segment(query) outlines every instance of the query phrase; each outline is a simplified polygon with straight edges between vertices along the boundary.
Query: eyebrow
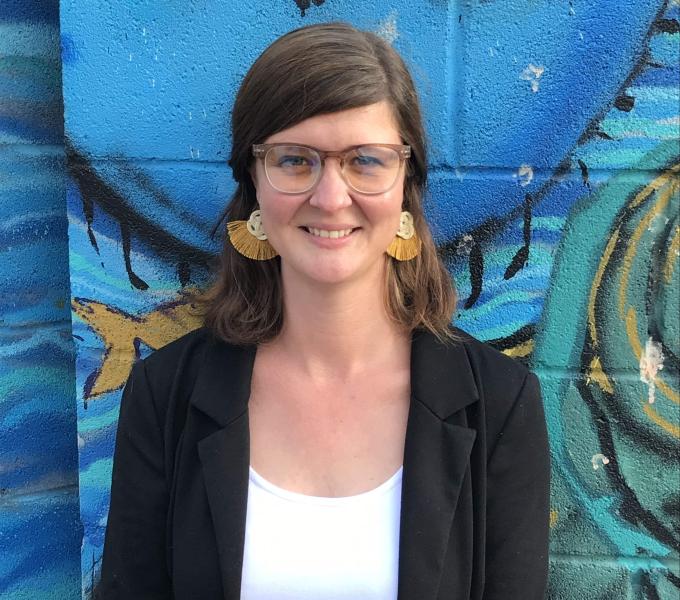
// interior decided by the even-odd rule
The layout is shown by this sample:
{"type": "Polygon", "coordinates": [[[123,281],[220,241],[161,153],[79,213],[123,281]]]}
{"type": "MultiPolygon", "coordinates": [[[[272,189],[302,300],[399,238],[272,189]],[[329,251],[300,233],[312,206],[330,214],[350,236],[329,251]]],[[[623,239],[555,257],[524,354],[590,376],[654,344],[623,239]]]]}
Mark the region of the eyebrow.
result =
{"type": "MultiPolygon", "coordinates": [[[[326,149],[315,146],[308,143],[293,141],[282,141],[280,142],[270,142],[273,144],[281,144],[299,146],[307,147],[312,149],[326,152],[335,150],[326,149]]],[[[364,143],[365,144],[358,144],[350,145],[338,150],[339,151],[346,150],[358,146],[365,145],[369,145],[364,143]]]]}
{"type": "Polygon", "coordinates": [[[290,141],[278,141],[276,142],[266,142],[269,144],[299,146],[310,148],[322,152],[343,152],[358,147],[376,145],[404,145],[403,143],[379,142],[374,141],[348,145],[339,149],[327,149],[318,147],[307,143],[290,141]]]}

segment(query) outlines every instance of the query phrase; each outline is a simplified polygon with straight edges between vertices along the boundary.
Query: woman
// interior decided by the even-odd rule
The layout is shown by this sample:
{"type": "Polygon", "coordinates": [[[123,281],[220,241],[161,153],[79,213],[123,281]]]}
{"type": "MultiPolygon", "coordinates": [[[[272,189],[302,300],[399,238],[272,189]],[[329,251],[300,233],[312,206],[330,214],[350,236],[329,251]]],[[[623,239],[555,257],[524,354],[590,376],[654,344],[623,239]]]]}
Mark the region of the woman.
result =
{"type": "Polygon", "coordinates": [[[421,207],[426,174],[424,135],[416,93],[407,69],[395,51],[378,37],[341,23],[306,27],[279,38],[258,58],[241,85],[232,114],[233,146],[230,162],[238,187],[227,210],[229,240],[225,242],[219,279],[207,296],[205,325],[135,365],[123,395],[116,447],[110,509],[99,593],[102,598],[388,599],[537,600],[544,595],[547,567],[549,465],[545,426],[536,378],[518,364],[449,325],[456,298],[448,274],[439,261],[421,207]]]}

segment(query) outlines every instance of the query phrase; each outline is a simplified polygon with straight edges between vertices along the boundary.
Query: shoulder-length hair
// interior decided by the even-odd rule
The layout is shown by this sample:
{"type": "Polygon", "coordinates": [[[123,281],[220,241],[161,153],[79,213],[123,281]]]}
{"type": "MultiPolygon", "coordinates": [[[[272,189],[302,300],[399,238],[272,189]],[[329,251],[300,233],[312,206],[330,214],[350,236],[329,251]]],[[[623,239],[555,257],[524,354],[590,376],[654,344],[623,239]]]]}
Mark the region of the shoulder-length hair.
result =
{"type": "MultiPolygon", "coordinates": [[[[299,28],[280,37],[263,52],[248,71],[238,91],[232,113],[232,150],[229,162],[238,185],[220,221],[246,220],[257,205],[255,188],[251,176],[252,158],[251,147],[278,132],[316,115],[331,113],[387,101],[391,107],[404,144],[411,146],[411,156],[406,165],[403,209],[412,213],[416,231],[422,241],[422,250],[414,260],[400,262],[386,256],[385,308],[389,316],[407,331],[426,328],[441,339],[450,337],[450,324],[456,301],[452,280],[439,258],[423,213],[422,202],[427,176],[426,143],[419,102],[410,73],[398,53],[385,41],[373,33],[358,30],[346,23],[329,23],[299,28]]],[[[258,344],[274,339],[282,329],[284,311],[279,257],[263,261],[251,260],[237,253],[225,235],[217,276],[213,285],[199,298],[206,327],[224,341],[239,344],[258,344]]]]}

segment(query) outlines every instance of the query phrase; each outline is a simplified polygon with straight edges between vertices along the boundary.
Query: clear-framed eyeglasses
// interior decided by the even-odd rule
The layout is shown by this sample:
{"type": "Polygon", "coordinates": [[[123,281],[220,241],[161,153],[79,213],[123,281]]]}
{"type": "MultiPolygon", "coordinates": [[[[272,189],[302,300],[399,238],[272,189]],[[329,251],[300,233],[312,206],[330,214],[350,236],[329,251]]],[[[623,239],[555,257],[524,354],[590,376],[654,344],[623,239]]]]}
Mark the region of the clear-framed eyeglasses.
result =
{"type": "Polygon", "coordinates": [[[403,162],[411,156],[411,146],[390,144],[368,144],[354,146],[341,151],[322,151],[306,145],[284,143],[254,144],[252,150],[254,158],[262,159],[267,180],[274,189],[284,194],[300,194],[310,190],[319,182],[327,157],[338,157],[342,177],[349,187],[361,194],[381,194],[391,189],[398,179],[403,162]]]}

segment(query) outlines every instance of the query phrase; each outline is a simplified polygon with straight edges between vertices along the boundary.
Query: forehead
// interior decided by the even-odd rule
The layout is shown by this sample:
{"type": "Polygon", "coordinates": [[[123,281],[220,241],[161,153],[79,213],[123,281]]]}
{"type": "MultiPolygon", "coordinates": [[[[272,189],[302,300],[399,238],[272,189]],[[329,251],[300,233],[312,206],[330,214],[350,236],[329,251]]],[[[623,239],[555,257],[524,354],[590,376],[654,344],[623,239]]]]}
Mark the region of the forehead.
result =
{"type": "Polygon", "coordinates": [[[264,142],[269,143],[285,142],[305,144],[324,150],[332,150],[360,144],[373,143],[389,143],[398,144],[402,142],[392,108],[385,100],[371,105],[315,116],[300,122],[268,137],[264,142]]]}

